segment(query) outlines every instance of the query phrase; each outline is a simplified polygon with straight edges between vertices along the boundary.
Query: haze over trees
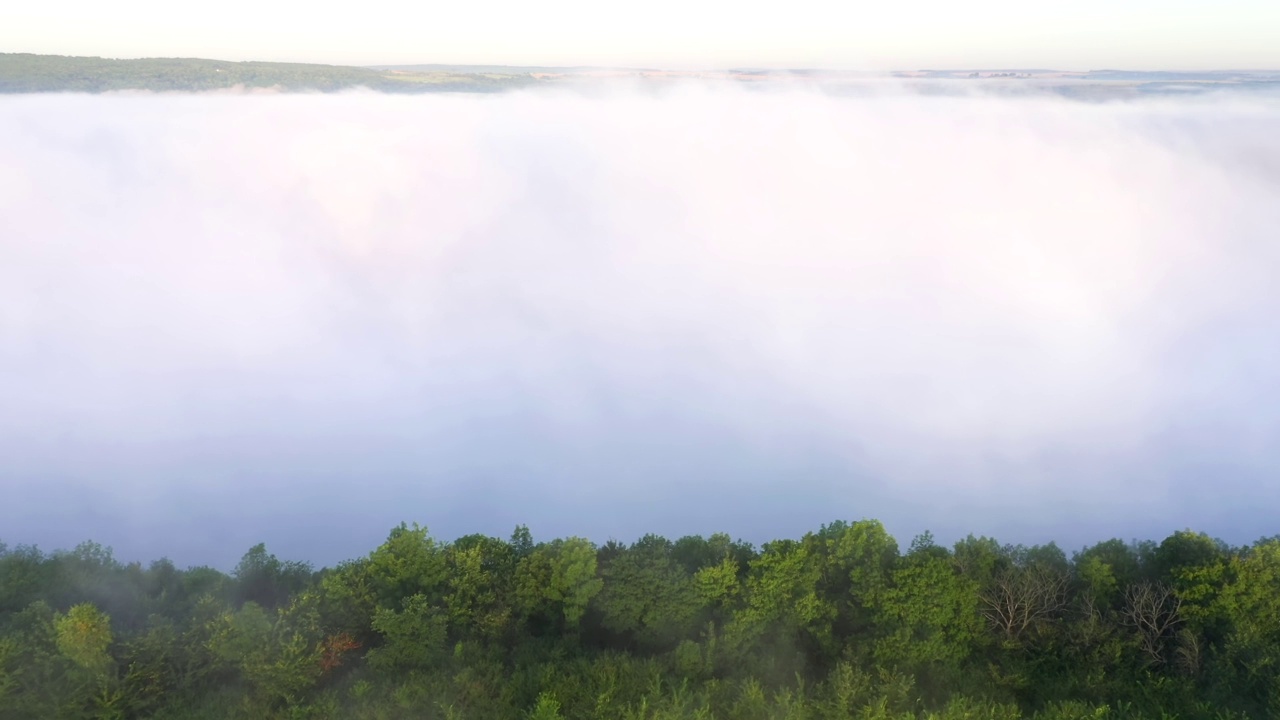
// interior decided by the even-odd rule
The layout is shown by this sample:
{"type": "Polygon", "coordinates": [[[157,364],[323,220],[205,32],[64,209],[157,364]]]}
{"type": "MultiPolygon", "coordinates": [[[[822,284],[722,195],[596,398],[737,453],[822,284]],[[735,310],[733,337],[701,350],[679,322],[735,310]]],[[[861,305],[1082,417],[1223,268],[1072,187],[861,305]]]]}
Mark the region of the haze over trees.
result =
{"type": "Polygon", "coordinates": [[[1054,544],[1026,548],[972,535],[946,548],[925,533],[903,549],[878,521],[834,522],[804,536],[754,546],[722,534],[671,539],[649,534],[630,544],[567,538],[536,542],[523,525],[507,540],[474,534],[446,543],[416,525],[399,525],[369,555],[322,569],[279,559],[259,544],[248,551],[230,575],[205,566],[181,570],[166,560],[125,564],[94,542],[50,554],[29,546],[0,547],[0,718],[566,718],[772,718],[830,720],[849,718],[1264,718],[1280,714],[1280,538],[1232,548],[1199,532],[1182,531],[1157,542],[1104,541],[1069,554],[1054,544]]]}

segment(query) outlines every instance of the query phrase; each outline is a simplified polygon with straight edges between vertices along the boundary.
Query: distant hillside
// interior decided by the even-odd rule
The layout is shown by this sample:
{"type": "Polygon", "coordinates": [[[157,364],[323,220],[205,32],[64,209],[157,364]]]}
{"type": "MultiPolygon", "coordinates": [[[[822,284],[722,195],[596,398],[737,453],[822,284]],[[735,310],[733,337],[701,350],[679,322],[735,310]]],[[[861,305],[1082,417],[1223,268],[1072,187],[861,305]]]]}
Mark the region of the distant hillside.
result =
{"type": "Polygon", "coordinates": [[[494,73],[466,72],[438,69],[412,71],[313,64],[261,62],[230,62],[192,58],[115,59],[0,53],[0,93],[63,92],[98,92],[128,90],[168,91],[206,91],[235,88],[276,88],[287,91],[307,91],[330,92],[348,89],[365,88],[387,92],[421,92],[444,91],[486,92],[524,86],[537,82],[528,72],[494,73]]]}
{"type": "Polygon", "coordinates": [[[233,89],[275,89],[288,92],[328,92],[364,88],[388,93],[491,92],[534,86],[588,87],[619,81],[655,86],[688,81],[729,83],[746,87],[773,87],[799,85],[837,95],[856,95],[879,91],[876,83],[887,75],[924,95],[965,94],[980,86],[984,92],[1023,96],[1050,94],[1077,100],[1104,101],[1155,95],[1211,92],[1225,89],[1280,94],[1280,73],[1261,71],[1202,72],[1166,72],[1015,70],[924,70],[895,72],[882,75],[823,69],[740,69],[695,71],[671,69],[424,64],[357,67],[302,63],[234,62],[189,58],[117,59],[0,53],[0,93],[69,92],[98,92],[132,90],[194,92],[233,89]]]}

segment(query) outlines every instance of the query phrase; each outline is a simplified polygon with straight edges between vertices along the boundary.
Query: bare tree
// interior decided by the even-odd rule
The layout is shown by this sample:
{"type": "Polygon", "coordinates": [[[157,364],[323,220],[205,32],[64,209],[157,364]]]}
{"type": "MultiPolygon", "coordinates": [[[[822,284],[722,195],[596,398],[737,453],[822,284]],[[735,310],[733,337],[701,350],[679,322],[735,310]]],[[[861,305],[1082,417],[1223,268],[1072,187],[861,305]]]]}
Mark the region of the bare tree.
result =
{"type": "Polygon", "coordinates": [[[1163,649],[1166,638],[1172,636],[1183,620],[1180,610],[1182,602],[1171,586],[1163,583],[1142,582],[1128,586],[1125,593],[1125,605],[1121,613],[1122,623],[1137,630],[1140,648],[1154,664],[1164,664],[1163,649]]]}
{"type": "Polygon", "coordinates": [[[1026,567],[1012,567],[996,576],[991,586],[980,595],[984,605],[984,614],[992,627],[1008,641],[1019,640],[1026,631],[1050,619],[1064,608],[1067,602],[1067,576],[1053,569],[1037,565],[1026,567]]]}

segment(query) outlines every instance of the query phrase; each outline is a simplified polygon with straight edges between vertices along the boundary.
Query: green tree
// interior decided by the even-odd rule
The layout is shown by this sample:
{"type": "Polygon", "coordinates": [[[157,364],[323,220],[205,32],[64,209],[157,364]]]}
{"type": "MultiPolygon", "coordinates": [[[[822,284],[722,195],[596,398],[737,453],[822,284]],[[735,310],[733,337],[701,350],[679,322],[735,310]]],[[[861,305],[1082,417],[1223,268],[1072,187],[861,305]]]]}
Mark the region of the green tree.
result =
{"type": "Polygon", "coordinates": [[[883,636],[876,642],[875,657],[883,664],[919,673],[934,671],[955,674],[973,650],[982,632],[981,603],[977,581],[962,575],[945,549],[939,553],[930,545],[913,549],[892,575],[890,585],[877,597],[876,622],[882,629],[883,636]]]}
{"type": "Polygon", "coordinates": [[[370,555],[365,570],[372,593],[379,608],[398,608],[408,598],[421,595],[433,602],[442,599],[447,579],[446,559],[443,550],[430,536],[427,529],[416,524],[410,527],[402,523],[391,531],[387,540],[370,555]]]}
{"type": "Polygon", "coordinates": [[[275,556],[266,551],[265,544],[259,543],[250,549],[242,558],[235,569],[234,576],[236,582],[234,600],[237,605],[247,602],[253,602],[265,608],[276,608],[284,605],[295,595],[310,584],[313,569],[306,563],[281,561],[275,556]]]}
{"type": "Polygon", "coordinates": [[[551,693],[544,692],[539,695],[533,707],[529,712],[527,716],[528,720],[564,720],[560,712],[560,704],[551,693]]]}
{"type": "Polygon", "coordinates": [[[109,618],[91,604],[83,603],[71,607],[65,615],[60,615],[55,619],[56,642],[59,651],[77,665],[95,675],[101,675],[107,673],[112,661],[108,651],[112,638],[109,618]]]}
{"type": "Polygon", "coordinates": [[[549,545],[551,574],[547,597],[560,605],[567,631],[575,632],[578,628],[582,617],[591,601],[602,588],[603,582],[597,575],[597,560],[595,547],[587,540],[574,537],[562,541],[558,540],[549,545]]]}
{"type": "Polygon", "coordinates": [[[691,576],[672,556],[672,543],[656,535],[646,535],[611,561],[601,572],[601,591],[595,598],[595,605],[600,611],[604,628],[651,652],[670,650],[691,632],[702,606],[691,576]]]}
{"type": "Polygon", "coordinates": [[[514,570],[516,565],[516,553],[512,546],[499,540],[480,536],[473,536],[456,541],[447,551],[447,574],[445,604],[448,609],[450,621],[461,636],[471,636],[491,642],[504,638],[511,629],[513,621],[514,570]]]}

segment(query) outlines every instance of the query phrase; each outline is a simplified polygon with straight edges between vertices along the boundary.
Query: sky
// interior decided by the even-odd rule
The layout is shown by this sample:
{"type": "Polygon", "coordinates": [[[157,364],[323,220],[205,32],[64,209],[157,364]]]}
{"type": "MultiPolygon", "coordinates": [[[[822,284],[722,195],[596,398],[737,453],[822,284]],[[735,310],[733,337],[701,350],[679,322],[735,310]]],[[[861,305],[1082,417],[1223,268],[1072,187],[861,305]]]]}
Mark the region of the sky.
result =
{"type": "Polygon", "coordinates": [[[831,3],[824,0],[798,0],[788,3],[734,0],[651,0],[641,3],[605,3],[571,0],[534,3],[502,0],[455,3],[412,3],[375,0],[359,3],[228,0],[199,4],[178,4],[156,0],[49,0],[6,7],[0,29],[0,51],[119,57],[203,57],[228,60],[270,60],[362,65],[424,63],[543,65],[608,65],[707,68],[732,66],[819,67],[874,71],[912,69],[1013,68],[1169,70],[1280,69],[1280,4],[1269,0],[1000,0],[831,3]]]}
{"type": "Polygon", "coordinates": [[[1112,537],[1157,539],[1186,526],[1242,544],[1273,533],[1280,502],[1280,287],[1280,140],[1276,99],[1224,94],[1122,103],[1079,103],[1056,98],[924,97],[899,89],[852,99],[796,89],[759,92],[683,84],[659,91],[515,92],[492,95],[29,95],[0,97],[0,542],[55,549],[94,539],[128,559],[231,565],[257,541],[283,557],[327,564],[369,552],[397,522],[421,522],[443,539],[528,525],[537,539],[581,534],[596,541],[723,531],[756,542],[800,535],[834,519],[880,518],[903,545],[925,529],[949,543],[971,532],[1010,542],[1058,542],[1069,550],[1112,537]]]}

